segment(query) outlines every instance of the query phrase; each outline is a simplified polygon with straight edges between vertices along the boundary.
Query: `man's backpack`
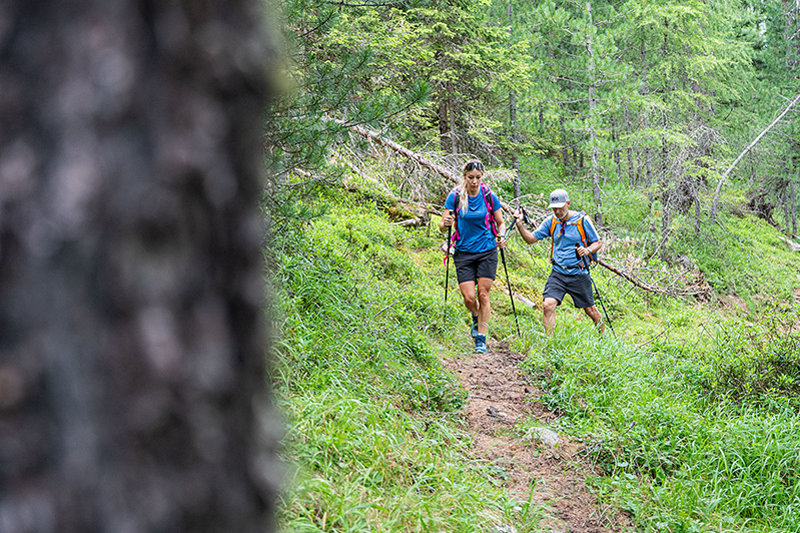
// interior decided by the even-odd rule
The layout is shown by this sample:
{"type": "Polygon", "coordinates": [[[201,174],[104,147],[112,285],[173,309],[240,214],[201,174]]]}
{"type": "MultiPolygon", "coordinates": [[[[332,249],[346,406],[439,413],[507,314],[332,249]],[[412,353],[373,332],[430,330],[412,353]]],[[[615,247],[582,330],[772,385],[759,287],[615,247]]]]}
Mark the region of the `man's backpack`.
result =
{"type": "MultiPolygon", "coordinates": [[[[553,263],[554,245],[554,238],[555,229],[558,223],[561,223],[565,225],[576,225],[584,247],[588,247],[590,243],[588,243],[586,236],[583,222],[586,215],[584,212],[579,212],[579,219],[575,222],[562,223],[554,214],[552,217],[549,233],[551,238],[551,244],[550,259],[553,263]]],[[[590,255],[592,263],[595,263],[599,260],[596,252],[590,255]]]]}

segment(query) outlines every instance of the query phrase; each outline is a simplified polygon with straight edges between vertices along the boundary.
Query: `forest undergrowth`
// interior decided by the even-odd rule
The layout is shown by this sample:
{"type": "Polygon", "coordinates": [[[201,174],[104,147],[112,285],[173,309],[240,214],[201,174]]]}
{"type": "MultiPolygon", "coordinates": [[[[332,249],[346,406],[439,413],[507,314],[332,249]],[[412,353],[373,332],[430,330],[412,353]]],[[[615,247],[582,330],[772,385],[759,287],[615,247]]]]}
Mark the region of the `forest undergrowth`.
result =
{"type": "MultiPolygon", "coordinates": [[[[800,532],[800,365],[798,309],[791,299],[791,287],[798,284],[791,258],[780,246],[779,233],[753,219],[730,216],[720,237],[730,246],[750,246],[744,259],[715,267],[716,256],[687,231],[682,251],[707,275],[721,295],[736,294],[742,305],[676,299],[642,292],[606,270],[594,270],[616,333],[601,336],[568,303],[559,309],[555,336],[543,336],[538,310],[516,305],[521,334],[517,337],[504,277],[500,271],[492,293],[493,316],[489,334],[527,357],[522,365],[542,390],[542,402],[559,415],[553,428],[585,443],[586,456],[603,474],[587,481],[602,503],[629,512],[637,531],[800,532]]],[[[287,421],[284,455],[288,473],[280,509],[281,528],[286,531],[512,531],[537,531],[537,513],[504,492],[497,467],[470,456],[470,441],[459,414],[467,395],[442,365],[441,358],[470,352],[467,319],[451,273],[448,306],[444,306],[444,267],[439,246],[443,238],[434,227],[406,228],[391,225],[382,198],[337,192],[318,195],[319,213],[289,231],[278,232],[270,246],[275,306],[273,314],[278,342],[271,377],[287,421]]],[[[528,247],[514,235],[507,251],[509,277],[515,291],[536,303],[549,270],[545,246],[528,247]]]]}

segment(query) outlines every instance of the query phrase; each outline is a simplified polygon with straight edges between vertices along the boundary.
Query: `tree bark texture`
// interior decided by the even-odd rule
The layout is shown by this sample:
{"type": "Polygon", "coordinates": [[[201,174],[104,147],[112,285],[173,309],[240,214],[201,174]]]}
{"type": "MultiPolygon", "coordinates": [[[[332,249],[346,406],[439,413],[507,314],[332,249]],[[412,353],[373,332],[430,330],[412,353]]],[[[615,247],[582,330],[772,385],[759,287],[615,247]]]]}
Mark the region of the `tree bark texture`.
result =
{"type": "Polygon", "coordinates": [[[450,140],[450,128],[449,124],[448,101],[443,98],[438,102],[437,111],[437,119],[439,132],[440,148],[443,153],[449,152],[451,147],[450,140]]]}
{"type": "Polygon", "coordinates": [[[792,231],[791,235],[794,236],[798,235],[797,228],[797,210],[795,188],[795,184],[794,180],[790,180],[790,187],[791,209],[791,225],[792,231]]]}
{"type": "MultiPolygon", "coordinates": [[[[516,91],[513,90],[509,92],[509,128],[511,133],[513,145],[512,150],[512,168],[514,173],[513,178],[514,199],[518,201],[521,194],[521,181],[519,169],[519,162],[517,142],[518,142],[517,127],[517,110],[516,91]]],[[[506,5],[507,9],[506,13],[509,26],[509,46],[510,48],[513,36],[512,23],[513,11],[512,4],[509,0],[506,5]]],[[[542,121],[542,107],[540,104],[539,109],[539,123],[541,128],[542,121]]]]}
{"type": "MultiPolygon", "coordinates": [[[[596,90],[595,67],[595,61],[592,37],[590,35],[587,45],[587,51],[589,58],[588,74],[589,78],[589,134],[591,151],[592,169],[592,179],[593,199],[596,207],[595,220],[599,225],[603,226],[602,209],[602,200],[600,184],[599,155],[598,140],[594,125],[596,109],[596,90]]],[[[592,7],[590,2],[586,2],[589,26],[593,27],[592,7]]]]}
{"type": "Polygon", "coordinates": [[[516,92],[512,91],[509,94],[509,121],[513,144],[511,158],[513,174],[513,188],[515,201],[521,196],[521,181],[519,169],[519,159],[517,149],[518,136],[516,132],[517,126],[517,113],[516,92]]]}
{"type": "Polygon", "coordinates": [[[0,532],[61,532],[270,531],[278,468],[273,454],[281,426],[272,422],[264,372],[266,339],[262,253],[263,231],[259,209],[261,156],[260,140],[269,54],[259,4],[254,0],[183,2],[104,0],[47,2],[11,0],[0,5],[0,227],[0,532]]]}

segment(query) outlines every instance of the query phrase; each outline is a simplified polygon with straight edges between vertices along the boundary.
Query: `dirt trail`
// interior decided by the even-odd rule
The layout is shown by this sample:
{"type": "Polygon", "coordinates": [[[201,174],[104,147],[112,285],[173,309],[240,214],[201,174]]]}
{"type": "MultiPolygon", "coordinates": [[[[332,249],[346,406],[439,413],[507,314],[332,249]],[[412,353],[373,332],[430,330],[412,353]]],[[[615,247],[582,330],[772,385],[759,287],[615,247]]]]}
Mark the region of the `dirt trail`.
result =
{"type": "Polygon", "coordinates": [[[600,533],[629,530],[628,521],[625,516],[612,510],[599,507],[597,499],[586,487],[586,478],[595,474],[592,467],[581,452],[584,448],[583,444],[545,430],[542,434],[532,433],[529,438],[520,438],[513,427],[532,416],[543,427],[550,425],[558,416],[541,405],[539,388],[530,383],[519,366],[525,356],[510,351],[506,343],[490,342],[488,353],[471,355],[444,360],[444,365],[458,376],[469,395],[464,414],[475,443],[473,455],[487,460],[504,471],[503,480],[507,491],[514,499],[524,502],[529,499],[531,483],[536,481],[531,501],[544,505],[547,514],[536,526],[543,531],[565,533],[600,533]],[[548,442],[552,438],[560,439],[559,443],[548,442]]]}

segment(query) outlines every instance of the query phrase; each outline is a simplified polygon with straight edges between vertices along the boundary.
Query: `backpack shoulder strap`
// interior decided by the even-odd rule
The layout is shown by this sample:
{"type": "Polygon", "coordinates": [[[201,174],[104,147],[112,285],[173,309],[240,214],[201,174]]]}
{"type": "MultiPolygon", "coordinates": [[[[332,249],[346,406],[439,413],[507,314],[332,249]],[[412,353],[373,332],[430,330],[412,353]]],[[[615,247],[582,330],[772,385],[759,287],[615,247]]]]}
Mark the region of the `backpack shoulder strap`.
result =
{"type": "MultiPolygon", "coordinates": [[[[588,247],[589,245],[586,235],[584,227],[584,220],[586,216],[585,212],[579,212],[580,217],[576,224],[578,230],[584,247],[588,247]]],[[[597,262],[598,258],[596,252],[591,254],[591,258],[592,262],[597,262]]]]}
{"type": "Polygon", "coordinates": [[[549,230],[549,234],[551,239],[550,259],[552,263],[554,251],[554,234],[556,226],[557,226],[558,220],[555,215],[551,215],[551,222],[549,230]]]}
{"type": "Polygon", "coordinates": [[[453,227],[454,225],[454,231],[452,237],[452,242],[454,243],[460,239],[460,235],[458,229],[458,218],[460,195],[460,191],[457,186],[454,190],[454,208],[453,212],[454,220],[453,227]]]}
{"type": "Polygon", "coordinates": [[[486,226],[495,236],[499,235],[496,228],[496,222],[494,218],[494,214],[492,194],[489,188],[485,184],[481,183],[481,191],[487,210],[485,220],[486,226]],[[488,192],[488,198],[486,197],[488,192]]]}
{"type": "Polygon", "coordinates": [[[558,220],[554,215],[551,215],[551,222],[549,232],[549,236],[553,237],[558,220]]]}
{"type": "Polygon", "coordinates": [[[578,220],[575,224],[577,228],[581,238],[583,244],[585,248],[588,244],[584,228],[583,222],[586,215],[584,212],[580,212],[578,220]]]}

